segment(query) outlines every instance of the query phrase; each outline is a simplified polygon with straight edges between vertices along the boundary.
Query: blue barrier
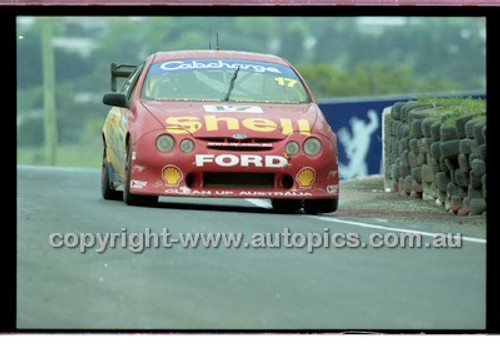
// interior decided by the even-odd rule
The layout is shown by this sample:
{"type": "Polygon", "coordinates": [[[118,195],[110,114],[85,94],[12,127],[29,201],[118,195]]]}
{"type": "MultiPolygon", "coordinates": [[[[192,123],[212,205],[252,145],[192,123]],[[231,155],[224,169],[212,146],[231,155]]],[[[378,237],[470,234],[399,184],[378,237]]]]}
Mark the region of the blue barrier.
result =
{"type": "MultiPolygon", "coordinates": [[[[416,95],[406,95],[402,96],[373,97],[363,98],[348,98],[331,101],[319,102],[319,106],[338,138],[338,151],[339,171],[341,179],[349,179],[382,173],[383,166],[382,161],[382,115],[383,109],[390,106],[399,101],[407,101],[416,99],[416,95]]],[[[436,97],[468,97],[485,99],[487,95],[483,92],[475,92],[447,93],[436,94],[436,97]]]]}

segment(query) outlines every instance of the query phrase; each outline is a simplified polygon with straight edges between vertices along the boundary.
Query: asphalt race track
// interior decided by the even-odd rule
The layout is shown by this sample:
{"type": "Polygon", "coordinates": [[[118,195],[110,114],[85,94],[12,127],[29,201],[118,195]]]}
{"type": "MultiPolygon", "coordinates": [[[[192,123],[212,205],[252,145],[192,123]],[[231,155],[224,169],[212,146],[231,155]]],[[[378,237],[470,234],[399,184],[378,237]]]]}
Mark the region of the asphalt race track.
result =
{"type": "MultiPolygon", "coordinates": [[[[130,207],[119,201],[104,201],[100,195],[100,174],[99,170],[18,166],[17,173],[17,325],[19,329],[78,329],[247,330],[298,330],[471,329],[484,329],[486,313],[485,241],[480,239],[464,240],[461,248],[318,248],[309,254],[305,248],[184,248],[179,245],[146,249],[139,254],[118,245],[99,253],[95,247],[81,253],[79,249],[66,247],[54,248],[48,244],[52,233],[119,233],[125,227],[127,233],[150,231],[160,233],[165,227],[174,237],[180,233],[243,233],[246,241],[255,233],[282,233],[286,227],[293,233],[356,233],[364,238],[374,232],[388,233],[405,227],[395,227],[391,222],[381,223],[384,217],[363,217],[344,219],[339,215],[276,214],[271,211],[264,200],[162,198],[157,207],[130,207]]],[[[437,232],[432,220],[422,220],[418,228],[425,232],[437,232]]],[[[423,235],[424,241],[432,241],[432,235],[423,235]]]]}

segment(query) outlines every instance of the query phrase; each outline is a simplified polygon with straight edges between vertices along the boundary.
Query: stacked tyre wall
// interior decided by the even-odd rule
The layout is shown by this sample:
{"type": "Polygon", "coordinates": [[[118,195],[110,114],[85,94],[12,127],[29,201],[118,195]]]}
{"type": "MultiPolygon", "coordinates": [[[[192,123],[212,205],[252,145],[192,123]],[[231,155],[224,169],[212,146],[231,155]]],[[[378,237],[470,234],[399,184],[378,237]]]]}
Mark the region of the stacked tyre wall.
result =
{"type": "Polygon", "coordinates": [[[384,120],[384,174],[386,182],[386,190],[430,201],[450,212],[461,215],[469,215],[486,214],[486,121],[485,112],[462,115],[453,115],[444,108],[440,109],[432,105],[413,102],[398,102],[386,109],[383,116],[384,120]]]}

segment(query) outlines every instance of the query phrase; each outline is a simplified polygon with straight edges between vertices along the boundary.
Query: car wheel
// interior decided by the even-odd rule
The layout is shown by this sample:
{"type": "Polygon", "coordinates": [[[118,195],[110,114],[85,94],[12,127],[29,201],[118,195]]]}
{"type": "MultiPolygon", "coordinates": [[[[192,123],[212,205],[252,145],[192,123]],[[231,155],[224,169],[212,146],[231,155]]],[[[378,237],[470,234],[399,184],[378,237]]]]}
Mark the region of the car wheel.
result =
{"type": "Polygon", "coordinates": [[[299,211],[302,207],[302,200],[297,200],[289,199],[291,200],[281,199],[272,199],[272,203],[273,209],[274,210],[278,212],[294,212],[299,211]]]}
{"type": "Polygon", "coordinates": [[[304,205],[304,211],[309,214],[324,213],[328,213],[336,211],[338,206],[338,198],[336,199],[317,199],[305,200],[304,205]]]}
{"type": "Polygon", "coordinates": [[[112,186],[110,174],[113,170],[111,166],[106,159],[106,148],[104,148],[102,164],[101,175],[101,191],[102,197],[106,200],[121,200],[123,196],[122,191],[116,191],[112,186]]]}
{"type": "Polygon", "coordinates": [[[123,200],[127,205],[138,206],[153,206],[157,204],[158,200],[158,196],[138,195],[130,193],[130,183],[131,179],[130,177],[131,173],[130,168],[131,170],[132,146],[129,146],[129,150],[127,156],[127,163],[125,171],[126,172],[125,179],[123,195],[123,200]]]}

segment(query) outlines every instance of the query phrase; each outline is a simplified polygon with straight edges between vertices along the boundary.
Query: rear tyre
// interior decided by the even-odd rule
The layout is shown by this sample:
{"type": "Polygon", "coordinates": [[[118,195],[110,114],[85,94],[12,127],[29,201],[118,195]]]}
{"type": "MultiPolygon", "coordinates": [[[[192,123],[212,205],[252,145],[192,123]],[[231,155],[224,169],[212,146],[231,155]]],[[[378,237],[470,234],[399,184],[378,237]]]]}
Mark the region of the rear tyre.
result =
{"type": "Polygon", "coordinates": [[[113,171],[112,166],[107,162],[106,157],[106,148],[104,148],[103,158],[101,172],[101,191],[102,197],[106,200],[122,200],[123,195],[121,191],[116,191],[113,187],[110,176],[111,171],[113,171]]]}
{"type": "Polygon", "coordinates": [[[334,199],[317,199],[305,200],[304,205],[304,211],[309,214],[324,213],[328,213],[336,211],[338,206],[338,198],[334,199]]]}
{"type": "Polygon", "coordinates": [[[123,200],[127,205],[136,206],[153,206],[157,204],[158,200],[158,196],[137,195],[130,192],[131,170],[130,172],[131,166],[131,158],[132,148],[133,147],[129,146],[129,150],[127,156],[126,174],[125,179],[123,195],[123,200]]]}
{"type": "Polygon", "coordinates": [[[290,199],[292,200],[280,199],[272,199],[271,202],[272,202],[273,210],[279,212],[285,213],[290,212],[295,212],[299,211],[302,207],[303,205],[302,200],[298,200],[290,199]]]}

